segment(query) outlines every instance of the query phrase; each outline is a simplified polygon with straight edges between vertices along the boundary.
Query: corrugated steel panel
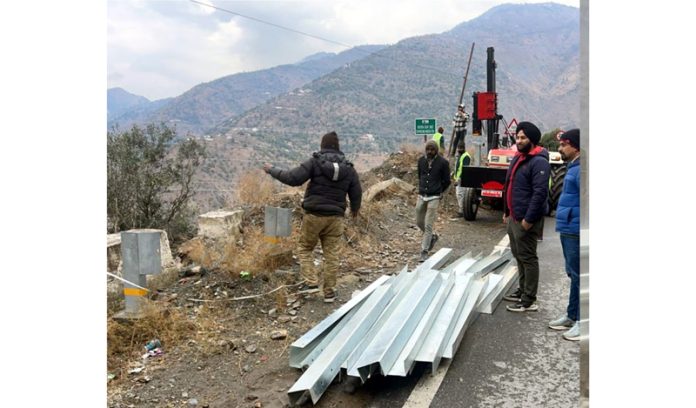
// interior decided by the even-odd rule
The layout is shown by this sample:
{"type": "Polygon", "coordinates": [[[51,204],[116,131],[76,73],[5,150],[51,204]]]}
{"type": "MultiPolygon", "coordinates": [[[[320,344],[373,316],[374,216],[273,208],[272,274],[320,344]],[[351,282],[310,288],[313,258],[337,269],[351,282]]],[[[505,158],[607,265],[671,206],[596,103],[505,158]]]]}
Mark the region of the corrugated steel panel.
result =
{"type": "MultiPolygon", "coordinates": [[[[392,365],[388,370],[386,375],[405,377],[411,370],[415,362],[415,358],[434,322],[436,317],[454,285],[454,281],[455,273],[450,273],[445,285],[441,286],[423,315],[420,321],[414,330],[411,336],[404,346],[392,365]]],[[[383,365],[383,370],[387,365],[383,365]]]]}
{"type": "Polygon", "coordinates": [[[354,367],[357,362],[360,358],[364,350],[378,331],[391,316],[392,312],[396,308],[403,298],[407,296],[408,291],[417,278],[418,274],[418,269],[414,272],[407,272],[407,267],[405,267],[394,279],[392,285],[396,294],[382,312],[377,320],[363,338],[360,339],[353,351],[342,365],[342,368],[347,369],[352,368],[348,374],[358,377],[357,367],[354,367]]]}
{"type": "Polygon", "coordinates": [[[468,327],[475,319],[479,315],[475,307],[482,295],[486,282],[484,281],[488,278],[484,277],[483,278],[473,279],[469,287],[464,305],[456,324],[453,332],[443,352],[442,357],[452,359],[460,344],[465,332],[468,327]]]}
{"type": "Polygon", "coordinates": [[[516,275],[517,269],[509,264],[498,273],[490,273],[511,259],[510,251],[498,249],[487,257],[473,256],[469,253],[455,260],[440,271],[436,269],[445,265],[452,253],[451,249],[444,247],[409,273],[407,266],[393,278],[382,277],[325,319],[293,344],[291,350],[291,367],[310,366],[289,391],[290,400],[292,404],[309,397],[315,404],[343,367],[349,375],[359,377],[364,381],[378,369],[383,375],[406,376],[417,360],[430,363],[434,373],[442,358],[452,358],[460,344],[467,328],[475,319],[481,310],[488,310],[495,307],[516,275]]]}
{"type": "Polygon", "coordinates": [[[410,337],[443,282],[441,275],[438,271],[423,273],[412,286],[406,295],[394,309],[388,319],[371,340],[354,367],[350,367],[348,374],[353,375],[352,371],[357,370],[364,381],[370,371],[363,369],[374,363],[379,365],[380,370],[384,375],[393,364],[410,337]]]}
{"type": "Polygon", "coordinates": [[[457,275],[454,287],[438,313],[435,317],[435,321],[415,359],[417,361],[429,363],[432,365],[432,371],[435,372],[442,356],[448,340],[451,336],[455,328],[458,318],[462,311],[466,298],[466,293],[471,281],[472,275],[468,273],[457,275]]]}
{"type": "Polygon", "coordinates": [[[507,249],[500,253],[497,251],[480,260],[469,269],[469,272],[474,274],[479,277],[487,274],[494,270],[506,262],[510,261],[512,258],[511,250],[507,249]]]}
{"type": "Polygon", "coordinates": [[[354,348],[355,344],[362,338],[372,325],[386,305],[395,294],[391,285],[378,287],[364,302],[353,317],[337,334],[327,347],[307,369],[288,392],[291,405],[295,403],[309,395],[313,403],[317,402],[339,372],[342,363],[354,348]]]}
{"type": "Polygon", "coordinates": [[[479,312],[489,314],[493,313],[505,294],[511,291],[517,281],[518,271],[516,264],[514,263],[508,263],[502,271],[498,274],[489,274],[490,279],[499,275],[500,278],[495,286],[489,292],[488,290],[477,306],[479,312]]]}
{"type": "Polygon", "coordinates": [[[377,288],[390,281],[393,277],[383,275],[363,290],[357,295],[340,307],[294,342],[291,345],[289,353],[290,357],[290,366],[296,368],[302,368],[302,362],[321,341],[342,317],[365,299],[377,288]]]}

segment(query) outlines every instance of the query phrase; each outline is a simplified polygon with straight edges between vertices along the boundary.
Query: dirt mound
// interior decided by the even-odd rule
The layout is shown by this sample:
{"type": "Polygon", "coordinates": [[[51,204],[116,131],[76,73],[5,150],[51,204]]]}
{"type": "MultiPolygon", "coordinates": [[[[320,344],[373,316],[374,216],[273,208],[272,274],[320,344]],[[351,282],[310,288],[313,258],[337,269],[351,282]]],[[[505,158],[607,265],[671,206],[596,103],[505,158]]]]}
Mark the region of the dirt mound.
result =
{"type": "Polygon", "coordinates": [[[379,166],[372,169],[367,172],[360,175],[362,185],[364,190],[377,183],[383,181],[393,178],[398,178],[413,185],[418,186],[417,164],[418,160],[422,155],[422,152],[411,149],[409,150],[402,150],[398,152],[390,154],[386,160],[379,166]]]}

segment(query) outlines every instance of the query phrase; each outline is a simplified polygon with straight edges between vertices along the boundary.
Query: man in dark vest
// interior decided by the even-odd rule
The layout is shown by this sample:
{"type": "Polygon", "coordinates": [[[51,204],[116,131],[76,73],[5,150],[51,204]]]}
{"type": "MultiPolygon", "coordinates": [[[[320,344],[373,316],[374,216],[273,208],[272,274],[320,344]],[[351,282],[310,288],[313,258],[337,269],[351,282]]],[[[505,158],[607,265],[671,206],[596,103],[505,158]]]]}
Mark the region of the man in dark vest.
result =
{"type": "Polygon", "coordinates": [[[305,282],[300,289],[300,293],[314,293],[319,291],[319,278],[315,269],[313,251],[318,241],[321,241],[324,259],[323,272],[323,289],[325,302],[333,302],[336,297],[336,275],[339,265],[339,255],[344,227],[343,220],[346,208],[346,194],[349,198],[352,217],[357,217],[361,205],[362,191],[358,175],[351,162],[347,160],[339,148],[339,140],[335,131],[324,135],[321,140],[321,151],[313,153],[310,159],[290,170],[281,170],[268,163],[264,164],[264,170],[273,177],[287,185],[300,186],[309,180],[302,204],[304,212],[297,253],[300,263],[300,273],[305,282]]]}

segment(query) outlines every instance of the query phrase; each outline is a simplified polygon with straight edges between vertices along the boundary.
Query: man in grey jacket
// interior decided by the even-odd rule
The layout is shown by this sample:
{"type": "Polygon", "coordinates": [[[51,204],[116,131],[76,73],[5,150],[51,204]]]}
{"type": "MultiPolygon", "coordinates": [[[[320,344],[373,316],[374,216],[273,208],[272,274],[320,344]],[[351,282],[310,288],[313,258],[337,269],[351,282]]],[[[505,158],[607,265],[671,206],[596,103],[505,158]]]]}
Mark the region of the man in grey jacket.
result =
{"type": "Polygon", "coordinates": [[[264,171],[285,184],[298,187],[308,181],[302,205],[304,215],[297,250],[297,255],[300,261],[300,273],[305,282],[299,290],[304,293],[314,293],[319,291],[319,277],[315,269],[313,251],[318,241],[321,241],[324,258],[323,273],[324,302],[333,302],[336,297],[335,287],[343,232],[343,220],[346,208],[346,194],[349,198],[352,217],[357,217],[361,205],[362,191],[358,175],[352,164],[340,150],[338,136],[334,131],[322,136],[320,152],[314,152],[310,159],[290,170],[281,170],[268,163],[264,164],[264,171]]]}

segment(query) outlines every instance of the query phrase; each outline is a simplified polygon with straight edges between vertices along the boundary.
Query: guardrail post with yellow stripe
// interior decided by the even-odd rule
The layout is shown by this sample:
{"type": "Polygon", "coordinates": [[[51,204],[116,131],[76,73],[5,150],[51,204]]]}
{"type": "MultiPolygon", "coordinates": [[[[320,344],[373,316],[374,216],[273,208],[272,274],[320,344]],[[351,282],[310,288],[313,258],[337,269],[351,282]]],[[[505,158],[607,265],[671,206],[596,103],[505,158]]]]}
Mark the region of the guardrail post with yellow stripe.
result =
{"type": "Polygon", "coordinates": [[[125,309],[122,313],[123,317],[135,318],[140,317],[143,300],[148,294],[147,285],[147,275],[155,275],[161,273],[160,232],[156,230],[129,230],[121,233],[121,246],[123,265],[122,273],[125,281],[123,291],[125,299],[125,309]]]}
{"type": "Polygon", "coordinates": [[[266,206],[264,216],[264,240],[272,244],[278,244],[282,241],[280,237],[285,237],[290,236],[291,230],[292,210],[290,209],[266,206]]]}

